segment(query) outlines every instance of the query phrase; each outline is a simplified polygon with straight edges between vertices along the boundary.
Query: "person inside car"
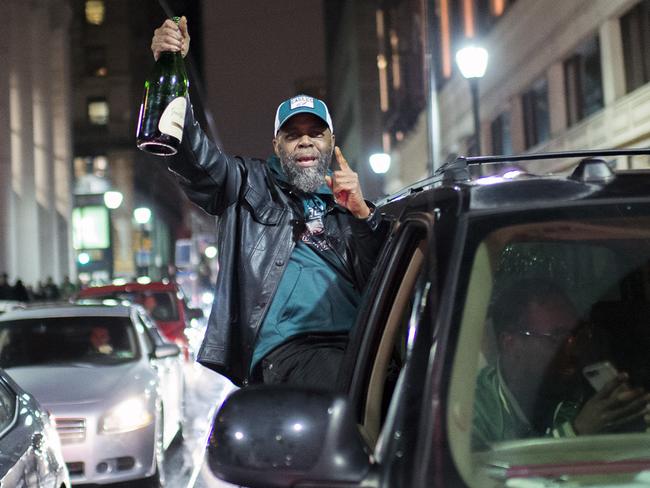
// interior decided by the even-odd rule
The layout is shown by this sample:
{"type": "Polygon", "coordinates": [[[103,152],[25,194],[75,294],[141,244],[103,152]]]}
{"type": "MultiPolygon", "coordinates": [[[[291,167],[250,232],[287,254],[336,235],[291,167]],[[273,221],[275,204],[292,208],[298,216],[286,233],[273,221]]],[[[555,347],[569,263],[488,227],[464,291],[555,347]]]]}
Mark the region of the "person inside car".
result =
{"type": "Polygon", "coordinates": [[[91,330],[89,337],[90,347],[90,354],[98,354],[109,355],[113,353],[113,347],[111,344],[111,338],[107,327],[101,326],[94,326],[91,330]]]}
{"type": "Polygon", "coordinates": [[[486,449],[490,443],[504,440],[546,436],[563,437],[610,432],[623,428],[638,420],[650,423],[649,407],[650,395],[641,388],[630,388],[627,373],[620,373],[597,392],[583,385],[581,360],[588,347],[588,335],[581,328],[576,309],[563,290],[551,282],[531,279],[516,282],[498,295],[491,308],[491,317],[496,337],[498,357],[496,366],[488,365],[479,372],[476,389],[472,435],[472,447],[477,450],[486,449]]]}
{"type": "MultiPolygon", "coordinates": [[[[266,160],[227,155],[207,137],[194,119],[191,106],[186,112],[182,142],[178,155],[170,157],[170,170],[176,174],[189,199],[209,213],[219,216],[219,266],[213,308],[197,361],[222,374],[240,387],[250,382],[281,383],[327,388],[334,386],[349,331],[354,323],[361,295],[389,229],[386,220],[364,199],[358,177],[335,144],[332,119],[325,102],[307,95],[297,95],[281,103],[277,108],[272,142],[274,154],[266,160]],[[330,168],[335,160],[340,169],[330,168]]],[[[179,24],[167,19],[154,33],[151,47],[156,60],[163,51],[179,51],[186,56],[190,41],[186,18],[182,17],[179,24]]]]}

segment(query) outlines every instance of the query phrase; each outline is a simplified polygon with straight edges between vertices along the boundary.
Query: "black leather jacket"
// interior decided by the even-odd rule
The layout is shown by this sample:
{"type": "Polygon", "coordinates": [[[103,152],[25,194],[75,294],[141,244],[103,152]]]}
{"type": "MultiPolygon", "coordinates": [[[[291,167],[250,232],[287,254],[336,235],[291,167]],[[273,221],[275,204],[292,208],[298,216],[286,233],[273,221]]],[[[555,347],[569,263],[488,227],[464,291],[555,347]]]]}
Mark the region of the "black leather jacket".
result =
{"type": "MultiPolygon", "coordinates": [[[[291,187],[277,178],[276,174],[264,160],[225,155],[201,130],[190,109],[187,113],[182,144],[178,155],[171,158],[170,170],[175,173],[189,199],[209,213],[217,216],[217,246],[219,254],[219,267],[213,304],[206,332],[197,361],[225,376],[238,386],[247,384],[253,349],[262,321],[274,295],[304,221],[302,206],[291,187]]],[[[344,261],[351,281],[362,291],[389,230],[389,222],[376,212],[367,220],[357,219],[342,207],[330,200],[324,221],[327,237],[344,261]]]]}

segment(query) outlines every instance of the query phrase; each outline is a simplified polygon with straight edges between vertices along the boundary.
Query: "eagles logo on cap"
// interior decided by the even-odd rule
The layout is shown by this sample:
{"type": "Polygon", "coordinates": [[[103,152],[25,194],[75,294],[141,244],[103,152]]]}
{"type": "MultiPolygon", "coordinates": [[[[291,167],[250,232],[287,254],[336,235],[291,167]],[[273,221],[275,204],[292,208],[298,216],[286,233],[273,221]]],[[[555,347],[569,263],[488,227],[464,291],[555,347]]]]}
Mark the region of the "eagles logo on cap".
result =
{"type": "Polygon", "coordinates": [[[288,119],[297,114],[302,113],[309,113],[318,117],[324,121],[333,133],[333,127],[332,120],[328,109],[325,103],[321,100],[307,95],[301,94],[285,101],[280,104],[276,112],[274,134],[274,138],[281,127],[288,119]]]}

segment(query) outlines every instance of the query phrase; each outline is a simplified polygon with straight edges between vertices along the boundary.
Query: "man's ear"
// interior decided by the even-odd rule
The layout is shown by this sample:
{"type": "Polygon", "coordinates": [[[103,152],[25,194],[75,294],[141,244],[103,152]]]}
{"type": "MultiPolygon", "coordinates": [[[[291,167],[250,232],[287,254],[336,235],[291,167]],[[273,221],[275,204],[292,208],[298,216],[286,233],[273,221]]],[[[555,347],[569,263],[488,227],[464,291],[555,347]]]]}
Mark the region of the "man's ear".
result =
{"type": "Polygon", "coordinates": [[[275,138],[273,138],[272,142],[274,150],[275,155],[279,157],[280,157],[279,147],[279,143],[277,137],[275,138]]]}

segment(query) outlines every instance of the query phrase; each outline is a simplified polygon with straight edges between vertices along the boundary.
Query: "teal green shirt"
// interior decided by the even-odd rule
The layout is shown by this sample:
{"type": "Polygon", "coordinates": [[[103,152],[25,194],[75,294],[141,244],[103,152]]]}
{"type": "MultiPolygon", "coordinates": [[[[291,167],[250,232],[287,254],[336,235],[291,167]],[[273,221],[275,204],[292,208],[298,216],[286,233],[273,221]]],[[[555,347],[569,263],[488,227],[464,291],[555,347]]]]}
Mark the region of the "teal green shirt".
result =
{"type": "Polygon", "coordinates": [[[542,433],[536,432],[524,414],[515,398],[507,387],[496,367],[488,366],[480,371],[477,381],[474,408],[472,435],[472,447],[476,450],[488,449],[490,443],[508,440],[539,436],[567,437],[576,435],[571,423],[579,411],[579,403],[571,401],[565,401],[558,404],[552,416],[552,424],[542,433]]]}
{"type": "MultiPolygon", "coordinates": [[[[360,299],[360,293],[348,279],[339,270],[343,263],[331,246],[325,234],[323,221],[326,210],[325,198],[332,193],[324,184],[315,194],[306,195],[303,201],[305,216],[305,227],[291,255],[272,301],[262,324],[255,347],[251,364],[251,369],[268,353],[291,337],[309,333],[340,333],[349,331],[354,324],[360,299]]],[[[273,161],[276,171],[278,164],[273,161]]]]}

